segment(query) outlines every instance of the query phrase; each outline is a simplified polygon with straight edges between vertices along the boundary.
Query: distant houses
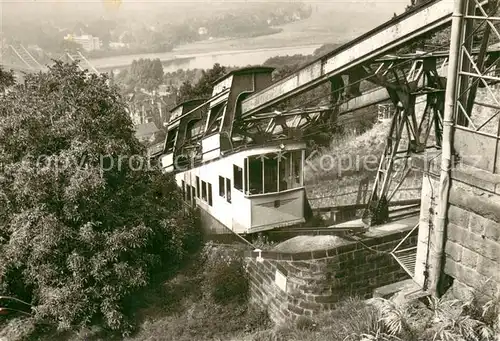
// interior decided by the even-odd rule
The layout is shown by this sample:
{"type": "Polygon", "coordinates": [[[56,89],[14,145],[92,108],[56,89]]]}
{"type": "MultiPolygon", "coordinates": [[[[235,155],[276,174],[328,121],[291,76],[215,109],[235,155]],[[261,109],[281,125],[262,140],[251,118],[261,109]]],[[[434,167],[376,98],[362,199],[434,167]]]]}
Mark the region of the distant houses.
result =
{"type": "Polygon", "coordinates": [[[149,92],[144,89],[136,89],[125,96],[127,103],[127,110],[131,118],[134,125],[137,125],[153,121],[159,126],[162,126],[162,123],[168,121],[169,117],[169,112],[167,108],[172,105],[174,100],[172,98],[176,94],[172,91],[172,87],[167,85],[160,85],[156,91],[149,92]]]}
{"type": "Polygon", "coordinates": [[[161,155],[163,151],[164,141],[166,137],[165,130],[158,128],[154,122],[149,122],[141,124],[135,126],[135,137],[143,144],[147,147],[149,157],[153,159],[157,159],[161,155]]]}
{"type": "Polygon", "coordinates": [[[146,122],[148,123],[143,123],[135,126],[136,132],[135,130],[135,135],[138,140],[142,143],[153,143],[157,137],[157,136],[160,132],[160,131],[154,122],[146,122]]]}
{"type": "Polygon", "coordinates": [[[81,45],[84,50],[88,52],[96,50],[100,50],[102,46],[102,41],[97,37],[88,34],[84,35],[77,36],[72,34],[68,34],[63,38],[65,39],[63,40],[72,41],[81,45]]]}

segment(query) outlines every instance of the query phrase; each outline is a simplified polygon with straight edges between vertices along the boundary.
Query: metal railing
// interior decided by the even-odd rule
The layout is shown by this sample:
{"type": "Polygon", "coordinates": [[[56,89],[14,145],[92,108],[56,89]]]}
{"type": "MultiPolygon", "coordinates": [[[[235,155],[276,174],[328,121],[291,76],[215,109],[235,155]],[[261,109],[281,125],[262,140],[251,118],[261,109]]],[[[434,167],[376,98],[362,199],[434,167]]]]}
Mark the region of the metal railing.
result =
{"type": "Polygon", "coordinates": [[[390,253],[393,257],[404,270],[412,277],[414,278],[416,261],[417,245],[401,249],[400,248],[403,244],[414,232],[419,226],[418,222],[401,241],[397,245],[390,253]]]}

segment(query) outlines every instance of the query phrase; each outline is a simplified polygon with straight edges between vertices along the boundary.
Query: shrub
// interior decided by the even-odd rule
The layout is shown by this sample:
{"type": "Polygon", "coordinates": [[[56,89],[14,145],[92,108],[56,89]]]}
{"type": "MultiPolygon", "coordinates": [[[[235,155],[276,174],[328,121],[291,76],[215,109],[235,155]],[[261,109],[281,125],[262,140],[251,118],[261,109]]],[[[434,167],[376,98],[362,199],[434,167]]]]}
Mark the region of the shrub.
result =
{"type": "Polygon", "coordinates": [[[220,254],[214,259],[207,262],[207,266],[205,269],[205,278],[208,285],[210,294],[216,303],[221,304],[228,304],[233,302],[244,303],[247,299],[249,287],[249,283],[246,271],[245,270],[243,260],[241,256],[233,254],[220,254]]]}
{"type": "Polygon", "coordinates": [[[35,321],[31,318],[16,318],[9,321],[2,325],[1,320],[0,321],[0,340],[17,341],[25,341],[29,340],[30,336],[35,330],[35,321]]]}
{"type": "Polygon", "coordinates": [[[123,308],[125,301],[150,282],[152,275],[182,261],[197,245],[197,218],[192,214],[184,211],[180,193],[172,176],[144,166],[145,149],[134,136],[133,126],[117,89],[106,84],[107,78],[88,75],[78,70],[76,65],[57,62],[48,72],[27,76],[24,85],[15,85],[12,91],[0,98],[0,164],[4,166],[0,168],[0,293],[19,297],[33,304],[36,319],[66,329],[98,324],[110,329],[125,332],[131,328],[130,313],[123,308]]]}
{"type": "Polygon", "coordinates": [[[317,329],[317,325],[315,321],[314,321],[310,318],[303,316],[299,316],[295,322],[295,325],[298,330],[305,331],[312,331],[317,329]]]}

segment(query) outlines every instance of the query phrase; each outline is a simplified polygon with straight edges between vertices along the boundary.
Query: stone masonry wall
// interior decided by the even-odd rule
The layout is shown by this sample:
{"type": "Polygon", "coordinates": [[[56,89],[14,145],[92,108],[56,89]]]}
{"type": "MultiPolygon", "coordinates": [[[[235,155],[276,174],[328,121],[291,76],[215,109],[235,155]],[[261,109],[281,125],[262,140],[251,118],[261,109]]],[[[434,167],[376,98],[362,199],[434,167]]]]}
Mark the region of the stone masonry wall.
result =
{"type": "MultiPolygon", "coordinates": [[[[454,278],[452,289],[455,297],[466,300],[472,290],[479,291],[491,297],[500,292],[500,175],[496,175],[465,165],[461,165],[452,172],[452,179],[450,193],[446,234],[444,273],[454,278]]],[[[433,249],[436,242],[434,225],[435,207],[435,201],[438,194],[439,182],[438,170],[439,158],[431,163],[426,165],[429,171],[424,176],[424,183],[428,182],[430,186],[424,186],[422,196],[422,209],[419,232],[416,273],[418,278],[420,271],[424,270],[422,263],[433,261],[427,256],[429,247],[433,249]],[[431,215],[424,213],[426,207],[431,209],[431,215]]],[[[423,167],[424,163],[420,163],[419,167],[423,167]]]]}
{"type": "MultiPolygon", "coordinates": [[[[332,309],[336,303],[347,297],[356,296],[364,298],[370,298],[375,288],[400,281],[410,277],[388,252],[392,251],[397,244],[406,236],[411,228],[405,229],[394,232],[386,232],[382,235],[363,239],[362,244],[358,242],[347,242],[343,245],[327,250],[297,253],[262,252],[262,259],[258,261],[256,252],[246,253],[246,261],[250,278],[250,295],[252,302],[262,307],[266,307],[272,320],[279,323],[294,319],[302,315],[311,316],[323,311],[332,309]]],[[[403,243],[402,248],[416,246],[416,231],[403,243]]]]}

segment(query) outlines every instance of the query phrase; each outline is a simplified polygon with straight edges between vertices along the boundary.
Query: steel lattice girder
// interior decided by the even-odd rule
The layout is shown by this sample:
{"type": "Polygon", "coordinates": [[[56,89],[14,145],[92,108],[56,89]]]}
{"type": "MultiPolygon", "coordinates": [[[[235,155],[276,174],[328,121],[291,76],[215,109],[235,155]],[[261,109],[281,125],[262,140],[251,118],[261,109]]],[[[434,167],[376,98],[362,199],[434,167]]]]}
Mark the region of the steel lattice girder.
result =
{"type": "MultiPolygon", "coordinates": [[[[413,73],[414,77],[407,79],[398,89],[391,87],[388,91],[392,101],[396,106],[396,111],[392,121],[385,148],[379,166],[371,195],[366,209],[363,215],[363,222],[369,226],[388,222],[388,204],[410,172],[410,168],[407,160],[412,153],[425,151],[432,126],[436,134],[436,142],[441,143],[440,133],[442,122],[445,83],[443,77],[440,77],[436,69],[436,63],[424,62],[420,70],[413,73]],[[419,120],[415,108],[416,98],[420,95],[427,93],[426,106],[419,120]],[[399,149],[405,127],[407,133],[408,141],[405,149],[399,149]],[[396,160],[402,160],[400,166],[396,171],[394,168],[396,160]],[[394,179],[396,179],[395,186],[389,194],[394,179]],[[415,85],[421,83],[420,88],[415,85]]],[[[395,79],[402,79],[396,75],[395,79]]]]}
{"type": "Polygon", "coordinates": [[[464,6],[464,15],[461,29],[464,33],[460,37],[460,55],[458,67],[457,87],[458,91],[454,106],[455,135],[453,147],[455,152],[463,162],[493,173],[499,173],[500,165],[498,158],[500,151],[500,97],[497,89],[492,86],[500,82],[498,75],[498,64],[500,60],[500,53],[492,54],[489,46],[500,45],[500,32],[499,2],[495,0],[482,3],[474,0],[466,0],[464,6]],[[478,48],[475,43],[479,46],[480,53],[475,59],[473,51],[478,48]],[[479,101],[477,95],[480,87],[483,89],[479,101]],[[482,35],[476,33],[482,29],[482,35]],[[471,39],[478,35],[480,39],[471,39]]]}
{"type": "Polygon", "coordinates": [[[351,104],[357,99],[350,96],[354,93],[362,97],[367,93],[366,103],[356,103],[359,108],[390,100],[387,88],[399,92],[402,85],[410,86],[412,90],[422,92],[429,91],[428,86],[423,83],[424,65],[427,69],[437,63],[436,58],[445,58],[445,54],[436,56],[423,56],[415,55],[413,61],[406,56],[401,64],[395,63],[395,56],[388,60],[377,60],[349,74],[349,82],[344,82],[337,78],[332,80],[332,86],[338,86],[332,89],[330,100],[335,101],[327,105],[293,109],[282,112],[259,113],[235,122],[235,132],[246,136],[259,135],[261,131],[265,131],[268,137],[288,135],[290,131],[294,132],[301,131],[320,122],[332,121],[334,127],[339,116],[356,109],[351,104]],[[374,90],[369,90],[362,94],[357,90],[362,77],[363,81],[388,87],[374,90]],[[418,71],[412,73],[412,69],[418,71]],[[347,111],[346,106],[350,107],[347,111]]]}

